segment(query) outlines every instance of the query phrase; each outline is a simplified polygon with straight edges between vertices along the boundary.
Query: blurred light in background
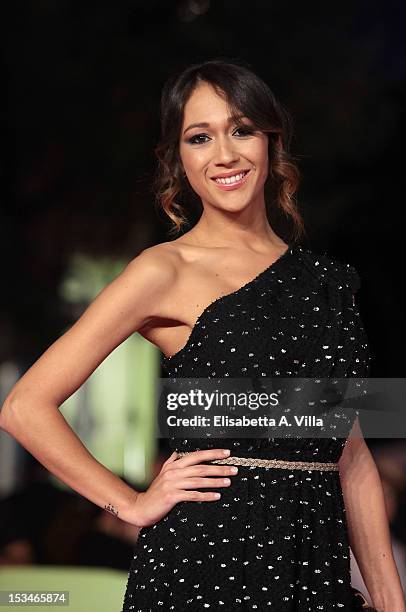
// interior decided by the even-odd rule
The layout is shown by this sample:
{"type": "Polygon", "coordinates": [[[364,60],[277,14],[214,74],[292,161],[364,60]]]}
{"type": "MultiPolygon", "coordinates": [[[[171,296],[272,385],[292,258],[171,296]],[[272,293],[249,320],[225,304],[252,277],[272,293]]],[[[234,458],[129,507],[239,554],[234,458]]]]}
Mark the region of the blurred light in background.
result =
{"type": "MultiPolygon", "coordinates": [[[[137,485],[149,484],[152,474],[152,465],[156,451],[155,420],[157,380],[160,374],[159,351],[139,334],[135,333],[117,347],[99,366],[78,390],[60,406],[62,414],[89,451],[96,459],[119,476],[137,485]]],[[[77,253],[72,258],[60,288],[60,294],[70,315],[68,319],[76,321],[99,292],[123,270],[128,261],[103,257],[97,258],[77,253]]],[[[12,437],[5,434],[1,437],[0,456],[2,465],[0,486],[3,494],[11,492],[17,485],[22,475],[19,458],[24,452],[12,437]]],[[[22,373],[16,365],[8,363],[0,366],[0,389],[3,398],[22,373]]],[[[63,482],[50,474],[51,480],[58,486],[68,488],[63,482]]]]}

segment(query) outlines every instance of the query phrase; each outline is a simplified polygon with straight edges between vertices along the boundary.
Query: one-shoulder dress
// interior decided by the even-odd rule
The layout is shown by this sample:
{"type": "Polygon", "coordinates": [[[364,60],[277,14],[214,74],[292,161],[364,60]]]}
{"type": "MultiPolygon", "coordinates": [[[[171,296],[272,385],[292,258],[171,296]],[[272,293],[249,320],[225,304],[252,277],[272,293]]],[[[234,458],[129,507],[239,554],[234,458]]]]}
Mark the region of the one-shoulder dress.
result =
{"type": "MultiPolygon", "coordinates": [[[[178,503],[156,524],[141,528],[133,553],[122,611],[249,610],[285,612],[348,611],[360,609],[359,599],[351,591],[350,552],[345,507],[339,471],[287,469],[241,466],[228,487],[197,489],[201,491],[221,491],[219,501],[178,503]]],[[[169,376],[181,378],[268,377],[368,377],[371,360],[367,337],[354,296],[360,284],[359,274],[354,267],[324,253],[318,254],[304,246],[293,244],[275,261],[253,279],[232,293],[220,297],[207,306],[198,318],[184,347],[171,357],[162,356],[162,364],[169,376]]],[[[209,448],[230,448],[233,456],[313,462],[339,462],[347,438],[333,436],[326,438],[249,438],[221,439],[207,438],[169,438],[172,450],[187,452],[209,448]]]]}

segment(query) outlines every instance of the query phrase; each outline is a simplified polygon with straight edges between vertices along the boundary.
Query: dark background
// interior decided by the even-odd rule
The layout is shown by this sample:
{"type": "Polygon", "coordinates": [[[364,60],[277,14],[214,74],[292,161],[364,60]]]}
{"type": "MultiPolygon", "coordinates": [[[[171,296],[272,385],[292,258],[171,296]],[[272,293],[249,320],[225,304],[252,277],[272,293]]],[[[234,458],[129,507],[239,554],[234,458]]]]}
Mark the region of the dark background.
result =
{"type": "Polygon", "coordinates": [[[71,0],[33,0],[8,3],[2,9],[3,82],[7,84],[7,95],[2,98],[3,134],[1,141],[1,191],[2,213],[0,234],[3,292],[0,308],[1,360],[14,359],[29,366],[73,319],[56,292],[72,253],[78,250],[92,254],[134,257],[144,248],[168,239],[166,220],[157,213],[151,184],[155,166],[153,149],[159,137],[159,97],[164,82],[172,72],[193,63],[221,55],[246,59],[266,82],[294,117],[295,134],[290,151],[298,158],[303,177],[298,198],[307,228],[310,249],[326,252],[356,266],[362,280],[357,299],[373,351],[372,377],[404,377],[404,310],[402,301],[404,240],[403,158],[405,110],[405,44],[401,3],[361,1],[295,3],[258,1],[166,1],[75,2],[71,0]]]}

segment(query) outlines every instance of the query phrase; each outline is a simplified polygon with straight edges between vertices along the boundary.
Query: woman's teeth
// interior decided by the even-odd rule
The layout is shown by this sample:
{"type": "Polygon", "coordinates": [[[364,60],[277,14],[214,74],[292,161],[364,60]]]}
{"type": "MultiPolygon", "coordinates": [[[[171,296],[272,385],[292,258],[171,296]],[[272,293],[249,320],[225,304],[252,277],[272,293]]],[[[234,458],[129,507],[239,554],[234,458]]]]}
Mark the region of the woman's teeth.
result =
{"type": "Polygon", "coordinates": [[[224,178],[216,178],[215,181],[219,183],[226,184],[231,184],[240,181],[247,173],[248,172],[244,172],[230,177],[224,178]]]}

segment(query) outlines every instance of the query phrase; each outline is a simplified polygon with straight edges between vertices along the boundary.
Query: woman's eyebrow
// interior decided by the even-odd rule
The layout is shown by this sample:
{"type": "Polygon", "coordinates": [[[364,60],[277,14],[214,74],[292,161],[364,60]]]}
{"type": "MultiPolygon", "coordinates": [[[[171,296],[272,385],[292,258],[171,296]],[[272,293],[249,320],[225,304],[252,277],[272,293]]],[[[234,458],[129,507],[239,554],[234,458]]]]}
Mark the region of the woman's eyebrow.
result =
{"type": "MultiPolygon", "coordinates": [[[[198,123],[193,123],[191,124],[184,130],[183,135],[188,131],[191,129],[196,127],[201,128],[206,128],[210,127],[210,123],[206,122],[200,122],[198,123]]],[[[229,124],[235,120],[236,119],[240,119],[247,118],[243,115],[238,115],[240,116],[234,117],[235,118],[229,117],[227,120],[227,124],[229,124]]]]}

